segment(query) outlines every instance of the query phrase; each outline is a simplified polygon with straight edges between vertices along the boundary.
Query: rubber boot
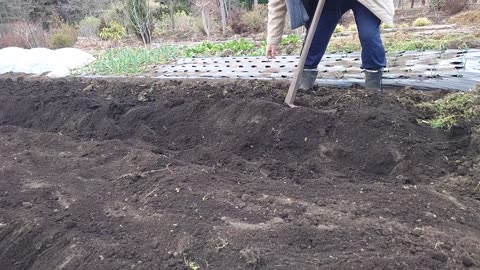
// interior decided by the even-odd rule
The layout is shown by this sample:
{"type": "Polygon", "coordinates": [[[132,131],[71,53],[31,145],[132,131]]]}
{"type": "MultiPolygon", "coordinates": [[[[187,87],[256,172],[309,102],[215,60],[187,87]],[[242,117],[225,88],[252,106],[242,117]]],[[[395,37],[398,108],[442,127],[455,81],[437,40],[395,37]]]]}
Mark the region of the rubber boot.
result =
{"type": "Polygon", "coordinates": [[[318,70],[314,69],[304,69],[302,75],[300,79],[299,89],[302,90],[308,90],[312,89],[314,85],[318,75],[318,70]]]}
{"type": "Polygon", "coordinates": [[[365,85],[366,89],[381,91],[383,90],[382,79],[383,71],[381,70],[365,70],[365,85]]]}

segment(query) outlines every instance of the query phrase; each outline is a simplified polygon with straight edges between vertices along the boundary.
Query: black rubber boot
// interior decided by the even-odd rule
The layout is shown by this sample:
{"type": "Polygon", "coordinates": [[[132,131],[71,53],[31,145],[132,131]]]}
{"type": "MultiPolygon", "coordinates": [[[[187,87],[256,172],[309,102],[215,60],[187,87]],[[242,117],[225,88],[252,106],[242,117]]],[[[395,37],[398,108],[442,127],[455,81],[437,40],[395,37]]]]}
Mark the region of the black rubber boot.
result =
{"type": "Polygon", "coordinates": [[[302,90],[308,90],[312,89],[314,85],[318,75],[318,70],[314,69],[304,69],[302,75],[300,79],[299,89],[302,90]]]}
{"type": "Polygon", "coordinates": [[[382,79],[383,71],[381,70],[375,70],[377,71],[371,70],[365,70],[365,85],[366,89],[381,91],[383,90],[382,79]]]}

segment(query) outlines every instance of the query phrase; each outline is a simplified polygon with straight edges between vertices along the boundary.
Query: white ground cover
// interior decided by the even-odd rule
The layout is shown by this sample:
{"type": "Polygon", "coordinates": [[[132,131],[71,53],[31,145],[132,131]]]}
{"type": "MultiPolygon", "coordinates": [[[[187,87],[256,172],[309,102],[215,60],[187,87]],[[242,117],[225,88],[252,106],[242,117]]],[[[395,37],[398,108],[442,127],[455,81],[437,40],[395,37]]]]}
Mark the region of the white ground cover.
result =
{"type": "Polygon", "coordinates": [[[54,50],[43,48],[24,49],[16,47],[7,47],[9,48],[0,49],[0,74],[11,72],[34,74],[42,74],[47,73],[47,76],[52,77],[64,77],[70,74],[71,70],[82,67],[94,61],[95,59],[92,55],[79,49],[71,48],[66,48],[54,50]]]}

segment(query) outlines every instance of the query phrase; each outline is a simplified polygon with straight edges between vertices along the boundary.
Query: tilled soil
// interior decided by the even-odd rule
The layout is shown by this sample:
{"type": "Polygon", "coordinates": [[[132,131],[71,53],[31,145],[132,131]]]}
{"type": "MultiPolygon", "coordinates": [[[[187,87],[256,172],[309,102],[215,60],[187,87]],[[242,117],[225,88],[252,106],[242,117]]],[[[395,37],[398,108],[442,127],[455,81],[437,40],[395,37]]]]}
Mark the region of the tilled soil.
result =
{"type": "Polygon", "coordinates": [[[454,128],[450,133],[417,124],[417,119],[425,116],[413,104],[442,96],[442,92],[424,93],[408,90],[379,93],[356,89],[320,89],[314,93],[302,93],[297,101],[300,107],[292,109],[282,104],[287,84],[280,82],[235,81],[158,81],[135,79],[114,80],[9,78],[2,77],[0,85],[0,269],[400,269],[480,269],[479,137],[467,126],[454,128]]]}

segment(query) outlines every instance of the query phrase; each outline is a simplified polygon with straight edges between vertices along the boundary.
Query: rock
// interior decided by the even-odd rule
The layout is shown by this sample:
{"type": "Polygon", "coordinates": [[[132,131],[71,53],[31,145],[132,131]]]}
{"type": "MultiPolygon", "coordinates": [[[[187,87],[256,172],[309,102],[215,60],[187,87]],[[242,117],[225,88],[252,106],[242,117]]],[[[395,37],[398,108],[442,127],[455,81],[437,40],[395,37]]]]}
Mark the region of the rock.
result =
{"type": "Polygon", "coordinates": [[[326,136],[327,134],[327,130],[324,128],[320,128],[318,131],[319,136],[322,137],[326,136]]]}
{"type": "Polygon", "coordinates": [[[94,86],[95,85],[91,84],[89,85],[82,90],[82,92],[92,92],[94,90],[94,86]]]}
{"type": "Polygon", "coordinates": [[[29,208],[33,207],[33,204],[29,202],[24,202],[22,203],[23,207],[29,208]]]}
{"type": "Polygon", "coordinates": [[[475,264],[472,258],[467,255],[465,255],[461,257],[463,265],[466,267],[471,267],[475,266],[475,264]]]}
{"type": "Polygon", "coordinates": [[[318,200],[317,200],[316,204],[321,207],[325,207],[327,205],[324,199],[320,199],[318,200]]]}
{"type": "Polygon", "coordinates": [[[416,183],[415,179],[414,179],[411,177],[409,177],[404,175],[400,175],[396,177],[398,178],[397,179],[403,183],[403,184],[408,185],[415,185],[416,183]]]}
{"type": "Polygon", "coordinates": [[[444,243],[440,245],[442,246],[441,247],[446,250],[452,250],[452,245],[449,243],[444,243]]]}
{"type": "Polygon", "coordinates": [[[459,165],[457,170],[458,174],[463,176],[467,175],[469,171],[467,167],[463,165],[459,165]]]}
{"type": "Polygon", "coordinates": [[[432,256],[432,259],[439,261],[444,263],[448,261],[448,257],[444,253],[438,252],[433,252],[431,258],[432,256]]]}
{"type": "Polygon", "coordinates": [[[247,194],[243,194],[241,197],[241,199],[243,202],[247,202],[250,198],[251,196],[247,194]]]}
{"type": "Polygon", "coordinates": [[[73,221],[68,221],[67,223],[66,221],[64,227],[67,229],[71,229],[76,227],[77,225],[77,223],[73,221]]]}
{"type": "Polygon", "coordinates": [[[159,243],[158,239],[155,239],[151,242],[150,247],[153,249],[157,249],[159,247],[159,243]]]}

